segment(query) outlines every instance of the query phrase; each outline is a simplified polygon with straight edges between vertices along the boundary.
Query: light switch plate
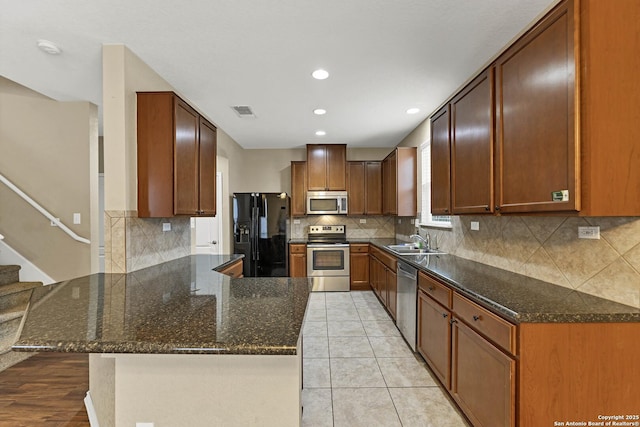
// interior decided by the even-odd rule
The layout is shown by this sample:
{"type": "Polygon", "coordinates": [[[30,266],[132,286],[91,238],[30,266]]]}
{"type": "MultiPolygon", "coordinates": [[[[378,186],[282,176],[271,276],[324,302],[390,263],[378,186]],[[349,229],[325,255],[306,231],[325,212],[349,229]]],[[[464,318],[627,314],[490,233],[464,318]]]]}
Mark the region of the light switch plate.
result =
{"type": "Polygon", "coordinates": [[[294,225],[298,225],[302,222],[298,219],[294,219],[293,222],[294,225]]]}
{"type": "Polygon", "coordinates": [[[479,222],[477,221],[471,221],[470,224],[470,229],[473,231],[479,231],[479,222]]]}
{"type": "Polygon", "coordinates": [[[163,227],[162,230],[164,232],[171,231],[171,223],[163,223],[162,226],[163,227]]]}
{"type": "Polygon", "coordinates": [[[579,227],[578,228],[578,238],[583,239],[600,239],[600,227],[598,226],[581,226],[579,227]]]}
{"type": "Polygon", "coordinates": [[[359,220],[359,223],[364,224],[366,224],[367,220],[363,218],[359,220]]]}
{"type": "Polygon", "coordinates": [[[79,213],[74,213],[73,216],[73,224],[81,224],[81,214],[79,213]]]}

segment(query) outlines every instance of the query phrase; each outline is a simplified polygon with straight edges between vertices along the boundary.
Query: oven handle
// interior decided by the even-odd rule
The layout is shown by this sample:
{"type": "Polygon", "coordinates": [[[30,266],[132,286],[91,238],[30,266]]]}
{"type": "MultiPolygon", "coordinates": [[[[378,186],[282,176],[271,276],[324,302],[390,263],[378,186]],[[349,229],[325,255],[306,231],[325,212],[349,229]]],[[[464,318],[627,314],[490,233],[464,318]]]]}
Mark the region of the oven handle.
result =
{"type": "Polygon", "coordinates": [[[343,248],[351,246],[348,244],[307,244],[307,248],[310,248],[314,249],[319,248],[324,249],[339,248],[343,248]]]}

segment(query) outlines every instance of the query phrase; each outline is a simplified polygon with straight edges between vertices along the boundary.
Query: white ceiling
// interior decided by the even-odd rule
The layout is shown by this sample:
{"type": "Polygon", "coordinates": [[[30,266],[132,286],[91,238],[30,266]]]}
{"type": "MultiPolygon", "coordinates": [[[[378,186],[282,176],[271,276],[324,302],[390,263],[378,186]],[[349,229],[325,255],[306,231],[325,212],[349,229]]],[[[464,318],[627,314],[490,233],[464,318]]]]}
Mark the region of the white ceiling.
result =
{"type": "Polygon", "coordinates": [[[101,44],[122,43],[147,63],[211,120],[245,148],[289,148],[317,142],[345,143],[355,147],[392,147],[418,125],[458,87],[556,0],[187,0],[0,0],[0,75],[58,100],[86,100],[102,106],[101,44]],[[37,39],[47,39],[61,46],[62,56],[49,56],[36,48],[37,39]],[[239,118],[231,108],[234,104],[252,106],[256,119],[239,118]],[[315,68],[324,68],[331,73],[328,80],[316,81],[310,75],[315,68]],[[329,110],[325,116],[315,116],[311,110],[320,107],[329,110]],[[405,113],[410,106],[422,109],[416,116],[405,113]],[[314,134],[317,129],[326,130],[326,136],[318,137],[314,134]]]}

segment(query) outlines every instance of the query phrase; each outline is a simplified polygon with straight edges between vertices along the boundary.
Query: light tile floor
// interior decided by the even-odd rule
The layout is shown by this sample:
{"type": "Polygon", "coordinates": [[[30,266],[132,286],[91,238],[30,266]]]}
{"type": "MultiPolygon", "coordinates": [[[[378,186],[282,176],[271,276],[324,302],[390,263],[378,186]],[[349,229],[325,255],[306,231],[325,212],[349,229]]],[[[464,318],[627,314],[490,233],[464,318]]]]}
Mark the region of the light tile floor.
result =
{"type": "Polygon", "coordinates": [[[466,423],[441,390],[421,359],[413,354],[393,322],[373,292],[355,292],[315,293],[311,295],[303,332],[303,426],[308,427],[332,426],[336,427],[381,426],[468,427],[466,423]]]}

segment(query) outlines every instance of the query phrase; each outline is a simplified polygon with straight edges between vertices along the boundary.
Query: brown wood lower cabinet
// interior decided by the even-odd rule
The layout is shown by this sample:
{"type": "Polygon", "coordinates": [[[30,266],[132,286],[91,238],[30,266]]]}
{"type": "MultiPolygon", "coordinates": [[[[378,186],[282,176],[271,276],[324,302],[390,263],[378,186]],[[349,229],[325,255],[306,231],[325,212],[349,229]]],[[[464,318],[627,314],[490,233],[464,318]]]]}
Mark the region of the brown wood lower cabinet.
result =
{"type": "Polygon", "coordinates": [[[639,359],[640,349],[640,323],[523,323],[515,325],[463,296],[445,284],[420,271],[418,283],[418,351],[474,427],[534,427],[560,425],[554,423],[570,421],[599,422],[598,416],[605,414],[638,414],[637,385],[640,381],[639,359]]]}
{"type": "Polygon", "coordinates": [[[516,400],[516,355],[508,351],[515,351],[515,326],[465,298],[430,276],[420,272],[418,282],[418,350],[432,370],[474,426],[493,427],[507,427],[515,426],[516,400]]]}
{"type": "Polygon", "coordinates": [[[474,426],[497,427],[506,427],[515,426],[515,378],[516,362],[460,320],[454,317],[452,330],[451,391],[453,397],[474,426]]]}
{"type": "Polygon", "coordinates": [[[306,248],[306,244],[290,244],[289,249],[289,277],[307,277],[307,265],[306,248]]]}
{"type": "Polygon", "coordinates": [[[395,321],[396,315],[397,293],[397,275],[396,271],[397,265],[397,260],[392,256],[375,247],[371,246],[370,251],[370,276],[371,286],[376,293],[378,297],[395,321]]]}
{"type": "Polygon", "coordinates": [[[369,244],[350,244],[350,290],[369,290],[370,286],[369,277],[370,279],[369,254],[369,244]]]}
{"type": "Polygon", "coordinates": [[[233,278],[243,278],[243,261],[244,260],[240,259],[236,261],[220,270],[217,270],[219,273],[227,275],[233,278]]]}
{"type": "Polygon", "coordinates": [[[437,377],[447,389],[450,388],[451,368],[451,311],[439,304],[423,291],[419,289],[418,294],[418,338],[417,347],[419,352],[425,359],[430,366],[437,377]]]}

